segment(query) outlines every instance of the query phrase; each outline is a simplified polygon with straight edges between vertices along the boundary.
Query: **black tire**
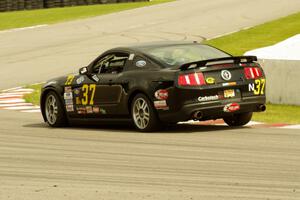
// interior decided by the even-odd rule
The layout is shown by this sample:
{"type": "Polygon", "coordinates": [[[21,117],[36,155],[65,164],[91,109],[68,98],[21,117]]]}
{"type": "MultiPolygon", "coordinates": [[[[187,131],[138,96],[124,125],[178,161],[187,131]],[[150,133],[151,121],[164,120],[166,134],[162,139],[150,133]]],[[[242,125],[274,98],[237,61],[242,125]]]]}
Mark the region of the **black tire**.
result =
{"type": "Polygon", "coordinates": [[[56,93],[52,91],[48,92],[50,93],[47,93],[44,104],[44,110],[46,122],[47,122],[49,126],[54,127],[62,127],[67,125],[67,118],[66,116],[64,107],[61,101],[56,93]]]}
{"type": "Polygon", "coordinates": [[[158,117],[155,109],[153,105],[147,97],[146,95],[142,94],[137,94],[133,99],[132,103],[131,104],[131,116],[134,124],[137,129],[142,132],[151,132],[156,131],[162,128],[161,123],[158,117]]]}
{"type": "Polygon", "coordinates": [[[252,112],[250,112],[246,113],[234,114],[233,116],[225,117],[223,118],[226,124],[228,124],[230,126],[241,126],[245,125],[251,120],[252,116],[252,112]]]}

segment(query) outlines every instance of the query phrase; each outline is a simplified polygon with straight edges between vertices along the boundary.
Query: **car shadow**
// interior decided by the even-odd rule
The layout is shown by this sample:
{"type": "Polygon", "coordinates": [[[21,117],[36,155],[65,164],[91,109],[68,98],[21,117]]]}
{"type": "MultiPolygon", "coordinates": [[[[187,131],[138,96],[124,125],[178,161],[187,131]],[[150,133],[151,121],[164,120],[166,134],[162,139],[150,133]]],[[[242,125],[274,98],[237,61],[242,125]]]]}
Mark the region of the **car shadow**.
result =
{"type": "MultiPolygon", "coordinates": [[[[167,126],[160,130],[156,132],[152,132],[151,134],[175,134],[205,132],[212,132],[228,130],[239,129],[247,129],[251,127],[230,127],[226,125],[214,125],[192,124],[177,124],[175,125],[171,125],[167,126]]],[[[124,124],[120,123],[117,124],[115,123],[111,124],[78,124],[66,127],[60,128],[58,129],[75,130],[80,130],[85,131],[83,130],[95,131],[116,132],[129,133],[127,132],[134,133],[140,133],[139,131],[135,129],[133,125],[129,123],[124,124]]],[[[54,129],[45,123],[37,123],[35,124],[28,124],[22,126],[24,127],[37,128],[41,128],[54,129]]]]}

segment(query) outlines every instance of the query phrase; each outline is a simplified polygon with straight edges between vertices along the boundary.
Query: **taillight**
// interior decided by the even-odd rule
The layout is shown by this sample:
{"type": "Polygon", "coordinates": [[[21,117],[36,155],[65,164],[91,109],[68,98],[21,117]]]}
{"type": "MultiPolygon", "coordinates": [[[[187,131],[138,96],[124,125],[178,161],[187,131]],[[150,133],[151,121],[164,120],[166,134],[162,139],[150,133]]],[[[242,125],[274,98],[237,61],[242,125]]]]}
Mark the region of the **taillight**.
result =
{"type": "Polygon", "coordinates": [[[262,71],[260,68],[254,67],[245,67],[244,70],[244,72],[246,79],[255,79],[263,76],[262,71]]]}
{"type": "Polygon", "coordinates": [[[181,86],[199,86],[207,84],[205,82],[205,81],[203,73],[192,73],[190,74],[185,74],[179,75],[178,80],[178,85],[181,86]]]}

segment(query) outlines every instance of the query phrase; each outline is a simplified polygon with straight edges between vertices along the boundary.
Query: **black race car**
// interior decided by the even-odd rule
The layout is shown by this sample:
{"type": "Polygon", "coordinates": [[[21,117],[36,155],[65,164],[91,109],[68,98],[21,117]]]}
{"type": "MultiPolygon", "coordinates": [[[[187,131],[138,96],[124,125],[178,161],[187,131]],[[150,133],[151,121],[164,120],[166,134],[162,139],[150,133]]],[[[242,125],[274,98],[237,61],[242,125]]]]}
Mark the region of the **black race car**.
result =
{"type": "Polygon", "coordinates": [[[266,110],[265,77],[263,70],[257,62],[257,58],[250,56],[235,57],[225,52],[210,46],[193,42],[177,43],[171,42],[169,43],[152,43],[135,46],[115,48],[105,52],[97,58],[86,67],[80,68],[79,74],[73,74],[48,81],[43,87],[41,95],[41,109],[44,120],[51,126],[56,127],[66,125],[71,122],[84,121],[101,121],[132,120],[136,128],[141,131],[152,131],[157,130],[164,124],[190,120],[205,120],[222,118],[230,126],[241,126],[247,124],[251,119],[252,113],[266,110]]]}

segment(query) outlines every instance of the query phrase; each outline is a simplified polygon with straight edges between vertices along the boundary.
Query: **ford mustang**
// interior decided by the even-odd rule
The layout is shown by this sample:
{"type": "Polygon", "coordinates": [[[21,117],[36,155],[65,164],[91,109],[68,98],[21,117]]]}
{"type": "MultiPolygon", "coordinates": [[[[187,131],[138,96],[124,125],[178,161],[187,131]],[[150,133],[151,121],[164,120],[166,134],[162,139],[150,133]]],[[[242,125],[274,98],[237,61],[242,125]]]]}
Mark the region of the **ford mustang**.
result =
{"type": "Polygon", "coordinates": [[[91,62],[88,66],[80,68],[78,74],[71,74],[48,81],[43,87],[41,93],[41,109],[44,120],[53,128],[83,121],[89,121],[93,122],[130,120],[138,130],[148,132],[157,130],[166,124],[174,124],[178,122],[190,120],[206,120],[222,118],[230,126],[242,126],[248,123],[251,119],[253,112],[260,112],[266,110],[265,82],[265,75],[262,68],[257,62],[257,58],[253,56],[242,56],[236,57],[211,46],[194,42],[164,42],[160,43],[150,43],[127,47],[114,48],[105,52],[91,62]]]}

